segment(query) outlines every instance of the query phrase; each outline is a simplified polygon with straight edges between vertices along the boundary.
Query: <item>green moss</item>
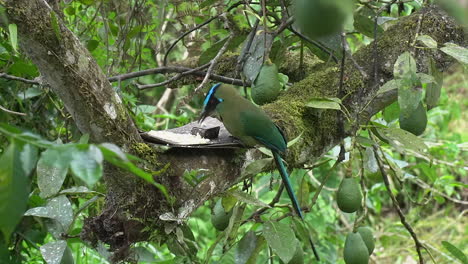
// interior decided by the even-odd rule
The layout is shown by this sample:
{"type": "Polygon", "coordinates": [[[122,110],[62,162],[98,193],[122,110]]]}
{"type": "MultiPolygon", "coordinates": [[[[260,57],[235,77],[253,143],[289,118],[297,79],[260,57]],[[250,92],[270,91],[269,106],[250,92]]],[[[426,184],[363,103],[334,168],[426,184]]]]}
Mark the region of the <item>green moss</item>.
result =
{"type": "Polygon", "coordinates": [[[131,151],[139,157],[143,159],[149,163],[155,166],[161,167],[162,165],[159,161],[157,152],[147,144],[139,142],[134,144],[133,143],[131,151]]]}

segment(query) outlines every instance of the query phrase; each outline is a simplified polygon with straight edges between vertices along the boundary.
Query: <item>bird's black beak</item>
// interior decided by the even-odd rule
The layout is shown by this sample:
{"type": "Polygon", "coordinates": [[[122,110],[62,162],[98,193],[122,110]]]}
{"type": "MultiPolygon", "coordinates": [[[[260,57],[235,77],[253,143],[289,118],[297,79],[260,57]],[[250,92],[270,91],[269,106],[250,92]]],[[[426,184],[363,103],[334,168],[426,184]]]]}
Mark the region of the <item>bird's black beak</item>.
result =
{"type": "Polygon", "coordinates": [[[208,115],[209,115],[208,111],[204,110],[203,110],[198,121],[199,124],[203,123],[203,122],[208,115]]]}

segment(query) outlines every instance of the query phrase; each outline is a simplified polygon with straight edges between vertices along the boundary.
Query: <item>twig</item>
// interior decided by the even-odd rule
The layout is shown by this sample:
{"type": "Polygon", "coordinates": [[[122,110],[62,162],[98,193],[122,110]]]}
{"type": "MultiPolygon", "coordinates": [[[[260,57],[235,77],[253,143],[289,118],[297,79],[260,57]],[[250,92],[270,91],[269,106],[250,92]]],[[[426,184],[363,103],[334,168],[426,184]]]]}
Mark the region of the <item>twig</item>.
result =
{"type": "Polygon", "coordinates": [[[460,199],[453,198],[442,192],[438,190],[433,188],[429,185],[423,181],[417,178],[415,179],[411,179],[410,177],[410,181],[414,183],[420,187],[424,189],[427,189],[431,191],[432,192],[436,193],[441,196],[442,196],[448,200],[458,204],[464,205],[468,205],[468,201],[458,200],[460,199]]]}
{"type": "Polygon", "coordinates": [[[318,48],[322,51],[326,53],[332,58],[335,63],[338,63],[338,59],[334,54],[321,44],[319,42],[312,40],[306,36],[301,33],[297,31],[291,26],[288,29],[292,32],[298,36],[302,39],[310,43],[318,48]]]}
{"type": "Polygon", "coordinates": [[[136,85],[138,89],[146,89],[150,88],[163,86],[168,84],[174,81],[178,80],[183,77],[190,74],[193,74],[194,72],[202,70],[211,65],[208,63],[198,67],[178,74],[162,82],[153,84],[140,85],[138,84],[136,85]]]}
{"type": "Polygon", "coordinates": [[[207,71],[203,80],[194,91],[194,93],[196,93],[203,88],[206,83],[207,83],[211,76],[215,66],[217,62],[227,49],[234,36],[234,34],[231,34],[218,52],[216,56],[211,60],[211,64],[207,71]]]}
{"type": "MultiPolygon", "coordinates": [[[[108,81],[115,82],[139,77],[149,75],[155,74],[174,73],[182,73],[193,70],[193,68],[186,67],[182,66],[165,66],[163,67],[154,68],[135,72],[133,72],[114,76],[108,78],[108,81]]],[[[238,79],[215,74],[211,74],[210,79],[217,81],[242,86],[242,80],[238,79]]],[[[191,75],[203,77],[207,74],[203,71],[192,71],[191,75]]],[[[250,83],[247,84],[250,85],[250,83]]]]}
{"type": "Polygon", "coordinates": [[[68,231],[67,229],[67,234],[70,233],[74,225],[74,223],[80,213],[93,203],[98,199],[99,199],[99,195],[96,195],[84,203],[74,214],[72,222],[70,225],[68,231]]]}
{"type": "Polygon", "coordinates": [[[0,73],[0,78],[4,78],[5,79],[19,81],[30,84],[40,85],[42,83],[36,79],[38,78],[36,78],[33,80],[23,78],[11,75],[9,75],[5,73],[0,73]]]}
{"type": "Polygon", "coordinates": [[[246,223],[251,220],[254,219],[262,214],[267,210],[272,207],[277,203],[279,202],[281,196],[284,189],[284,184],[281,184],[279,189],[276,195],[275,196],[268,205],[270,206],[261,208],[253,213],[252,214],[251,216],[243,221],[241,225],[246,223]]]}
{"type": "MultiPolygon", "coordinates": [[[[346,57],[345,40],[346,36],[344,32],[343,32],[339,35],[341,36],[342,44],[342,55],[340,67],[340,76],[338,94],[338,99],[339,97],[342,101],[345,94],[343,90],[344,80],[345,69],[346,57]]],[[[344,138],[345,136],[343,117],[344,114],[342,112],[338,112],[337,115],[338,115],[337,122],[337,131],[340,137],[344,138]]]]}
{"type": "MultiPolygon", "coordinates": [[[[424,264],[424,260],[422,255],[421,248],[425,248],[418,239],[416,234],[412,228],[408,223],[395,197],[392,192],[388,176],[385,170],[381,160],[378,154],[378,147],[374,144],[373,148],[376,161],[379,168],[384,181],[385,186],[390,197],[392,201],[394,207],[400,217],[400,221],[405,227],[410,234],[414,241],[418,255],[420,264],[424,264]]],[[[382,155],[384,155],[383,153],[382,151],[382,155]]]]}
{"type": "MultiPolygon", "coordinates": [[[[317,200],[319,195],[327,182],[331,174],[331,173],[337,166],[339,164],[344,160],[344,155],[339,154],[338,158],[332,167],[328,170],[327,174],[321,183],[314,196],[312,199],[310,208],[312,208],[315,204],[317,200]]],[[[344,148],[341,148],[340,153],[344,151],[344,148]]]]}
{"type": "Polygon", "coordinates": [[[212,17],[204,22],[185,32],[176,39],[169,47],[164,56],[163,62],[163,66],[166,66],[167,64],[167,60],[168,56],[171,51],[179,41],[192,32],[208,24],[212,21],[220,17],[223,14],[219,14],[213,17],[212,17]]]}
{"type": "Polygon", "coordinates": [[[343,41],[344,50],[348,58],[350,59],[354,66],[360,73],[364,79],[368,79],[369,76],[368,75],[364,70],[357,62],[352,55],[351,51],[350,50],[349,45],[345,37],[344,36],[343,41]]]}
{"type": "Polygon", "coordinates": [[[179,41],[192,32],[208,24],[214,20],[229,12],[236,7],[240,5],[244,4],[244,1],[240,1],[236,3],[235,3],[229,7],[225,13],[222,13],[210,18],[204,22],[189,30],[178,37],[170,46],[166,52],[164,56],[163,62],[163,66],[167,66],[167,60],[168,56],[171,51],[179,41]]]}
{"type": "Polygon", "coordinates": [[[23,113],[10,110],[5,108],[0,105],[0,110],[1,110],[8,113],[16,115],[25,116],[28,114],[23,113]]]}
{"type": "MultiPolygon", "coordinates": [[[[364,164],[364,156],[362,152],[362,148],[358,146],[358,152],[359,150],[361,164],[359,165],[361,166],[360,173],[360,181],[361,189],[363,194],[362,203],[363,213],[359,216],[361,217],[356,217],[354,225],[354,230],[356,230],[357,229],[359,224],[364,221],[365,218],[367,217],[368,211],[366,204],[367,196],[367,190],[365,185],[364,164]]],[[[354,139],[353,145],[356,146],[356,142],[354,139]]]]}

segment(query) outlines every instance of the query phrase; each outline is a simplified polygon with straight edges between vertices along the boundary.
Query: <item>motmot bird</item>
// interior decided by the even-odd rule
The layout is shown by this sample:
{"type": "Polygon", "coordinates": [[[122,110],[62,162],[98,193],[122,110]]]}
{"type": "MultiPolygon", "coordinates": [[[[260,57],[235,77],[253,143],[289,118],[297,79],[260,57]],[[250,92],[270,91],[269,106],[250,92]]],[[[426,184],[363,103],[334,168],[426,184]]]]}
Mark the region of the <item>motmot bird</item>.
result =
{"type": "MultiPolygon", "coordinates": [[[[296,214],[304,221],[304,217],[298,202],[289,179],[288,173],[281,156],[286,153],[287,145],[286,139],[283,133],[280,129],[263,110],[255,105],[250,101],[240,95],[234,87],[230,85],[218,83],[211,87],[205,98],[203,105],[203,110],[199,122],[200,123],[213,112],[217,113],[226,128],[233,136],[237,138],[246,146],[252,147],[256,145],[262,145],[270,149],[272,153],[283,182],[296,214]]],[[[309,238],[315,257],[319,258],[311,239],[309,238]]]]}

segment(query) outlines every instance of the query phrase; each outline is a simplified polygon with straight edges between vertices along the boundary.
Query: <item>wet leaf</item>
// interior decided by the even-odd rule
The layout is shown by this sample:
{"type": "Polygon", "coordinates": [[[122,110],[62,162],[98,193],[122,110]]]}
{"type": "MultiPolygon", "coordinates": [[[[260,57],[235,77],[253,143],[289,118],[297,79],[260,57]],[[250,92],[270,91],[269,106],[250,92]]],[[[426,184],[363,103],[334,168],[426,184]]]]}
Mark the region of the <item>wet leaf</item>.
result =
{"type": "Polygon", "coordinates": [[[247,193],[234,189],[235,190],[230,190],[229,193],[230,194],[238,200],[238,201],[253,205],[263,207],[270,207],[269,205],[259,200],[253,196],[247,193]]]}
{"type": "Polygon", "coordinates": [[[88,189],[87,187],[83,186],[77,186],[73,187],[60,191],[60,194],[82,194],[95,193],[97,192],[88,189]]]}
{"type": "Polygon", "coordinates": [[[400,85],[400,79],[395,79],[387,82],[383,85],[381,86],[377,92],[377,95],[385,93],[394,89],[397,89],[400,85]]]}
{"type": "Polygon", "coordinates": [[[236,249],[234,257],[235,259],[235,263],[238,264],[244,264],[248,262],[252,255],[255,250],[257,243],[257,237],[253,231],[248,231],[239,242],[236,249]]]}
{"type": "Polygon", "coordinates": [[[436,82],[429,83],[426,88],[426,92],[425,101],[427,106],[427,110],[429,110],[437,106],[440,97],[443,80],[443,73],[438,70],[435,63],[434,59],[431,58],[430,61],[429,69],[429,73],[434,77],[435,81],[436,82]]]}
{"type": "Polygon", "coordinates": [[[405,78],[400,81],[400,85],[398,88],[398,102],[400,109],[400,115],[407,116],[411,115],[415,111],[419,104],[422,98],[423,94],[422,85],[418,78],[414,75],[415,76],[405,78]]]}
{"type": "Polygon", "coordinates": [[[412,75],[416,74],[417,69],[416,68],[416,62],[412,56],[409,52],[404,52],[406,53],[401,54],[398,58],[394,65],[394,77],[397,78],[407,78],[412,75]]]}
{"type": "Polygon", "coordinates": [[[373,149],[371,147],[367,147],[365,151],[364,162],[365,169],[371,173],[375,173],[379,170],[378,166],[377,161],[375,158],[373,149]]]}
{"type": "Polygon", "coordinates": [[[434,49],[437,48],[437,42],[431,37],[427,35],[422,35],[418,36],[417,40],[421,41],[426,47],[434,49]]]}
{"type": "Polygon", "coordinates": [[[38,149],[34,146],[30,144],[25,144],[22,149],[20,153],[20,157],[23,170],[25,175],[29,175],[36,166],[36,164],[38,160],[38,149]]]}
{"type": "MultiPolygon", "coordinates": [[[[255,34],[254,38],[248,51],[246,50],[247,46],[247,40],[245,43],[241,52],[241,54],[247,53],[245,64],[243,66],[243,73],[249,81],[253,83],[257,77],[263,64],[264,60],[265,50],[269,50],[272,44],[274,37],[272,33],[266,33],[265,35],[263,29],[260,25],[256,31],[252,31],[250,34],[255,34]]],[[[248,36],[250,39],[250,35],[248,36]]]]}
{"type": "MultiPolygon", "coordinates": [[[[367,16],[357,13],[354,16],[354,28],[364,35],[371,38],[374,38],[374,23],[373,19],[372,19],[367,16]]],[[[379,36],[384,32],[383,28],[379,25],[377,27],[377,35],[379,36]]]]}
{"type": "Polygon", "coordinates": [[[323,109],[330,109],[339,110],[341,109],[340,104],[341,101],[337,98],[312,98],[306,105],[307,107],[323,109]]]}
{"type": "Polygon", "coordinates": [[[466,65],[467,63],[468,65],[468,49],[465,48],[452,43],[445,43],[445,47],[439,49],[441,50],[445,53],[451,56],[457,60],[461,63],[466,65]]]}
{"type": "Polygon", "coordinates": [[[103,167],[102,163],[103,157],[101,152],[97,147],[92,146],[88,149],[82,150],[76,149],[72,154],[72,160],[70,164],[70,167],[74,175],[81,179],[85,183],[89,186],[93,186],[102,176],[103,171],[103,167]]]}
{"type": "Polygon", "coordinates": [[[67,174],[71,159],[72,150],[73,148],[68,147],[50,148],[43,152],[37,164],[37,179],[41,197],[49,197],[55,195],[60,189],[67,174]]]}
{"type": "Polygon", "coordinates": [[[15,52],[18,52],[18,50],[17,25],[15,24],[9,24],[8,27],[9,31],[9,35],[10,43],[12,47],[15,52]]]}
{"type": "Polygon", "coordinates": [[[67,247],[67,245],[66,241],[62,240],[58,241],[50,242],[40,247],[40,251],[44,259],[47,263],[48,264],[60,264],[63,256],[67,247]]]}
{"type": "Polygon", "coordinates": [[[272,158],[266,158],[262,159],[256,160],[247,165],[247,166],[242,172],[242,177],[248,176],[251,175],[255,175],[263,171],[265,167],[269,165],[272,161],[272,158]]]}
{"type": "Polygon", "coordinates": [[[389,123],[397,119],[398,119],[400,111],[400,106],[399,108],[398,102],[395,102],[390,105],[386,107],[383,111],[383,117],[386,122],[389,123]]]}
{"type": "Polygon", "coordinates": [[[288,263],[292,258],[295,252],[296,246],[298,245],[298,241],[294,234],[293,229],[287,224],[282,223],[278,222],[267,221],[264,225],[263,234],[268,244],[272,249],[280,258],[283,262],[288,263]]]}
{"type": "Polygon", "coordinates": [[[422,155],[427,155],[426,151],[428,147],[427,146],[422,139],[404,130],[397,128],[388,128],[378,127],[377,130],[381,136],[385,137],[389,142],[393,146],[400,152],[403,152],[408,149],[416,152],[422,155]]]}

